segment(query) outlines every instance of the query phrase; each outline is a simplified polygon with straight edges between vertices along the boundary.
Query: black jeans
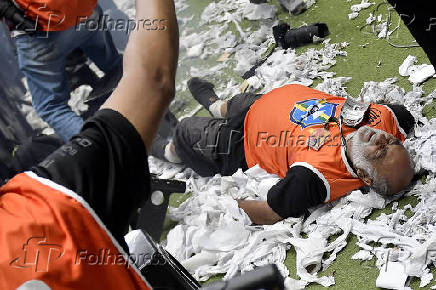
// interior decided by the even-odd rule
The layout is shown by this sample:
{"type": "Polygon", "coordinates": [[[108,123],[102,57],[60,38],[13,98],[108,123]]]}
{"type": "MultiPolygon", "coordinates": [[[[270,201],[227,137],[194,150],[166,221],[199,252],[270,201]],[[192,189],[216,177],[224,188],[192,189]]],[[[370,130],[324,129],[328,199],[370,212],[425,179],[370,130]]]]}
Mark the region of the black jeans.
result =
{"type": "Polygon", "coordinates": [[[251,105],[262,96],[248,93],[235,95],[227,104],[227,114],[226,118],[201,117],[194,117],[186,118],[180,122],[175,131],[174,142],[177,154],[181,159],[184,164],[191,168],[201,176],[212,176],[218,173],[225,175],[233,174],[238,168],[247,169],[245,159],[243,138],[244,136],[244,124],[245,116],[251,105]]]}

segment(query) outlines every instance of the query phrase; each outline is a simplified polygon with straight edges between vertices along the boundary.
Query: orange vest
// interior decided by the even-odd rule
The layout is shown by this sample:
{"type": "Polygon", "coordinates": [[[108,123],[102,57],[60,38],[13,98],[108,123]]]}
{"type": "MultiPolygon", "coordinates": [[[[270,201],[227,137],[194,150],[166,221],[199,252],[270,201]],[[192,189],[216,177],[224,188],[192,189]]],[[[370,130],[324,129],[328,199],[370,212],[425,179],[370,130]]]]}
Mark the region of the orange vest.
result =
{"type": "Polygon", "coordinates": [[[15,289],[25,283],[43,283],[52,289],[150,289],[134,265],[126,263],[126,254],[95,213],[83,199],[73,192],[49,180],[40,178],[33,173],[29,172],[18,175],[0,189],[0,289],[15,289]]]}
{"type": "Polygon", "coordinates": [[[97,4],[97,0],[37,0],[33,1],[27,0],[14,0],[25,13],[25,15],[31,19],[36,20],[44,32],[45,31],[62,31],[70,28],[81,22],[82,20],[91,15],[97,4]]]}
{"type": "MultiPolygon", "coordinates": [[[[317,151],[308,147],[308,141],[317,128],[323,128],[325,122],[332,117],[339,119],[341,109],[346,99],[341,97],[334,96],[300,85],[289,85],[275,89],[264,95],[252,105],[245,118],[244,128],[245,132],[244,143],[245,156],[248,167],[252,167],[257,164],[270,173],[276,174],[283,178],[291,166],[299,165],[307,167],[320,177],[327,189],[327,197],[325,202],[332,201],[364,185],[362,181],[356,176],[348,162],[341,141],[339,127],[333,122],[329,123],[329,129],[330,135],[323,146],[317,151]],[[309,113],[314,106],[318,106],[319,110],[309,113]]],[[[389,133],[402,141],[405,139],[405,133],[399,126],[396,117],[390,109],[383,105],[371,104],[369,110],[369,117],[364,120],[363,124],[389,133]]],[[[342,130],[345,137],[356,130],[342,124],[342,130]]]]}

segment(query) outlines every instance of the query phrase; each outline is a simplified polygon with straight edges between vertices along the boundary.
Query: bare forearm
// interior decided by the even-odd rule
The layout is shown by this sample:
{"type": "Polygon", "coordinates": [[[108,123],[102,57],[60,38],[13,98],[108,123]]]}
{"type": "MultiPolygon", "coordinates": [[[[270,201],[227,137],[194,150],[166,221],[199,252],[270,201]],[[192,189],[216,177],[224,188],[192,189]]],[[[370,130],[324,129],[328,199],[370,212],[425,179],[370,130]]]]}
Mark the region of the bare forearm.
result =
{"type": "Polygon", "coordinates": [[[283,219],[271,209],[266,201],[244,200],[238,200],[238,206],[245,211],[245,212],[250,218],[253,223],[261,225],[264,224],[273,224],[283,219]]]}
{"type": "Polygon", "coordinates": [[[137,0],[136,28],[131,33],[124,57],[123,76],[117,88],[109,99],[102,107],[116,110],[126,117],[134,126],[142,138],[146,148],[150,148],[163,114],[174,96],[175,88],[175,79],[178,57],[178,26],[175,14],[173,0],[137,0]],[[143,25],[146,20],[151,21],[155,19],[161,21],[157,30],[151,30],[149,26],[143,25]]]}
{"type": "Polygon", "coordinates": [[[136,5],[136,28],[131,33],[124,57],[125,71],[144,69],[152,79],[158,79],[156,73],[160,73],[164,76],[168,74],[173,80],[177,65],[179,45],[178,40],[178,26],[174,8],[173,0],[137,0],[136,5]],[[155,23],[151,26],[143,25],[146,23],[150,24],[151,22],[155,23]]]}

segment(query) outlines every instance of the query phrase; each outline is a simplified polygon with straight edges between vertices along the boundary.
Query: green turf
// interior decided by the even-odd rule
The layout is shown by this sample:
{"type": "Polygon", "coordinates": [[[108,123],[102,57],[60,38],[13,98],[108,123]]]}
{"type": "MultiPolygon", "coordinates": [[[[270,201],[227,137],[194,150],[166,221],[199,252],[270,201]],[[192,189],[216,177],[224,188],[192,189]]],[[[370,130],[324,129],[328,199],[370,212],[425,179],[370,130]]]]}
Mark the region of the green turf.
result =
{"type": "MultiPolygon", "coordinates": [[[[353,77],[347,85],[347,91],[352,96],[358,96],[365,81],[382,81],[390,77],[398,77],[398,85],[409,91],[412,87],[406,77],[401,77],[398,72],[398,67],[409,54],[417,56],[419,63],[430,63],[422,48],[394,48],[382,39],[377,39],[370,31],[370,27],[364,27],[366,19],[370,12],[375,11],[374,15],[383,14],[385,20],[390,6],[385,5],[382,0],[374,0],[378,4],[360,12],[358,18],[350,21],[348,17],[351,5],[360,3],[360,0],[353,0],[349,2],[342,0],[317,0],[317,4],[299,16],[292,16],[286,13],[280,12],[279,18],[294,27],[317,22],[324,22],[329,26],[331,42],[348,42],[350,46],[346,47],[347,57],[338,56],[336,65],[329,70],[335,72],[338,77],[342,76],[353,77]]],[[[357,260],[352,260],[351,256],[360,249],[355,245],[357,238],[351,234],[348,239],[348,244],[329,268],[319,275],[333,274],[337,283],[331,289],[375,289],[375,282],[379,272],[375,265],[375,260],[364,262],[357,260]]],[[[191,66],[215,66],[217,55],[205,60],[191,59],[183,60],[180,65],[177,77],[178,82],[189,77],[189,70],[191,66]]],[[[182,13],[184,17],[193,14],[195,18],[190,25],[196,30],[201,30],[203,27],[194,27],[198,22],[200,14],[210,1],[202,0],[187,0],[191,7],[182,13]]],[[[413,44],[413,38],[403,23],[401,22],[399,30],[390,36],[393,43],[403,45],[413,44]]],[[[295,266],[296,262],[295,249],[290,249],[284,264],[289,268],[291,277],[297,278],[295,266]]],[[[215,83],[226,82],[231,78],[242,81],[231,69],[226,69],[221,77],[211,78],[215,83]]],[[[192,99],[187,92],[180,92],[176,97],[185,100],[185,113],[197,105],[192,99]]],[[[433,104],[425,107],[423,113],[429,118],[436,118],[436,101],[433,104]]],[[[431,93],[436,87],[436,79],[430,79],[423,85],[424,93],[431,93]]],[[[400,208],[407,204],[416,205],[417,201],[415,197],[406,197],[399,201],[400,208]]],[[[382,213],[392,213],[390,204],[383,210],[375,210],[369,218],[374,219],[382,213]]],[[[254,29],[258,26],[258,22],[243,21],[240,27],[254,29]]],[[[397,26],[399,19],[398,14],[392,9],[392,27],[397,26]]],[[[303,52],[309,48],[320,48],[321,44],[316,44],[297,49],[297,53],[303,52]]],[[[178,196],[171,200],[171,205],[176,206],[186,198],[178,196]]],[[[164,237],[176,223],[166,221],[164,237]]],[[[415,279],[410,286],[415,289],[419,287],[419,280],[415,279]]],[[[317,289],[322,287],[318,285],[310,285],[309,288],[317,289]]],[[[428,289],[436,283],[432,282],[424,289],[428,289]]],[[[199,115],[206,115],[206,111],[200,111],[199,115]]],[[[276,0],[270,1],[279,7],[276,0]]],[[[410,217],[411,213],[409,210],[406,214],[410,217]]],[[[432,266],[432,270],[435,275],[436,271],[432,266]]],[[[236,33],[234,27],[229,27],[236,33]]],[[[179,111],[178,115],[182,115],[179,111]]]]}

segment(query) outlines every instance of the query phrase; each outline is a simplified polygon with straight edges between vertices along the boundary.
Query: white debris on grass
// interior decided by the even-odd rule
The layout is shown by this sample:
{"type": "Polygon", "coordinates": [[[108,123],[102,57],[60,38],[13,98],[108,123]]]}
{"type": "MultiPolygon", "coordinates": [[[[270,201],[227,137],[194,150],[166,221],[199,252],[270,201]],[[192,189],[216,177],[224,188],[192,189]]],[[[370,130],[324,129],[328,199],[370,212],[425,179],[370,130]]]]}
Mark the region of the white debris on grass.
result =
{"type": "Polygon", "coordinates": [[[411,72],[411,67],[417,62],[417,58],[415,56],[409,55],[408,55],[399,68],[399,74],[402,76],[410,76],[411,72]]]}
{"type": "Polygon", "coordinates": [[[413,84],[420,84],[427,80],[435,75],[435,69],[432,65],[426,64],[422,64],[424,65],[417,66],[415,70],[410,74],[409,81],[413,84]]]}
{"type": "Polygon", "coordinates": [[[373,23],[376,19],[376,17],[372,14],[374,13],[370,13],[367,19],[366,20],[366,24],[369,25],[373,23]]]}
{"type": "Polygon", "coordinates": [[[304,1],[306,5],[306,9],[308,9],[313,6],[316,2],[316,0],[304,0],[304,1]]]}
{"type": "Polygon", "coordinates": [[[382,288],[393,289],[403,289],[407,279],[408,275],[404,271],[403,265],[399,262],[390,262],[381,270],[379,275],[376,281],[376,287],[382,288]]]}
{"type": "Polygon", "coordinates": [[[362,260],[367,261],[371,260],[374,256],[370,251],[364,250],[360,250],[360,251],[353,255],[352,258],[354,260],[362,260]]]}
{"type": "Polygon", "coordinates": [[[252,226],[249,218],[237,205],[236,199],[248,198],[265,200],[268,189],[278,181],[278,177],[267,173],[259,167],[253,167],[244,173],[239,171],[230,177],[222,177],[218,175],[212,178],[192,178],[188,180],[189,190],[193,192],[193,196],[177,208],[170,209],[170,217],[180,223],[169,234],[167,248],[181,263],[191,269],[195,278],[201,281],[205,281],[215,274],[226,273],[224,280],[242,272],[250,271],[255,267],[275,262],[286,278],[290,273],[283,263],[290,245],[294,245],[297,249],[298,271],[305,279],[304,287],[308,282],[317,282],[325,286],[331,286],[335,280],[331,277],[318,277],[304,270],[306,266],[315,264],[317,268],[321,267],[322,250],[326,247],[333,248],[342,243],[347,234],[328,245],[325,239],[321,238],[321,233],[315,232],[307,239],[301,239],[300,232],[304,221],[300,218],[291,218],[271,226],[252,226]]]}
{"type": "Polygon", "coordinates": [[[370,6],[375,4],[374,2],[370,2],[367,0],[361,0],[363,1],[359,4],[352,5],[350,9],[352,11],[348,16],[350,20],[357,18],[361,10],[369,8],[370,6]]]}
{"type": "Polygon", "coordinates": [[[271,19],[274,18],[277,12],[277,8],[274,6],[264,3],[259,4],[247,3],[244,8],[243,11],[243,17],[249,20],[271,19]]]}
{"type": "Polygon", "coordinates": [[[244,18],[251,20],[270,19],[275,17],[277,10],[275,6],[268,4],[264,3],[260,4],[254,4],[247,0],[223,0],[216,2],[211,2],[204,10],[201,17],[203,24],[216,22],[220,23],[224,22],[228,23],[233,21],[240,22],[244,18]]]}
{"type": "Polygon", "coordinates": [[[345,84],[351,80],[351,77],[338,77],[334,78],[325,78],[322,83],[319,83],[314,89],[319,90],[332,95],[338,96],[345,97],[345,98],[349,96],[348,92],[346,90],[345,84]]]}
{"type": "MultiPolygon", "coordinates": [[[[215,57],[226,53],[230,56],[217,66],[212,67],[209,65],[198,65],[190,68],[190,77],[197,76],[220,80],[215,87],[219,98],[223,99],[227,99],[240,92],[239,84],[234,81],[233,78],[227,79],[220,76],[223,74],[223,68],[236,71],[241,76],[259,61],[274,41],[271,30],[271,24],[275,21],[276,15],[276,7],[268,4],[253,4],[246,0],[228,1],[230,0],[224,0],[216,2],[211,2],[204,10],[201,15],[201,20],[200,25],[205,29],[200,30],[192,28],[181,28],[181,35],[180,42],[181,46],[187,53],[182,53],[181,60],[191,57],[206,59],[212,56],[215,57]],[[257,29],[252,29],[244,30],[240,27],[239,22],[245,17],[259,20],[257,29]],[[237,28],[235,32],[230,31],[229,24],[237,28]]],[[[186,90],[186,86],[181,86],[183,92],[186,90]]]]}
{"type": "Polygon", "coordinates": [[[410,139],[406,140],[405,145],[409,151],[414,160],[416,169],[418,170],[423,169],[428,170],[432,172],[436,172],[436,120],[433,119],[424,125],[416,128],[414,136],[410,139]]]}
{"type": "Polygon", "coordinates": [[[377,35],[378,39],[385,38],[392,33],[389,31],[388,30],[388,26],[387,22],[384,22],[376,25],[374,30],[377,35]]]}
{"type": "Polygon", "coordinates": [[[432,77],[435,76],[435,68],[431,65],[426,64],[416,65],[417,59],[415,56],[409,55],[402,63],[399,68],[399,74],[404,77],[409,76],[409,81],[415,85],[420,84],[432,77]]]}
{"type": "Polygon", "coordinates": [[[375,2],[370,2],[367,0],[361,0],[363,1],[359,4],[352,5],[350,9],[351,9],[352,12],[360,12],[361,10],[369,8],[371,5],[375,5],[375,2]]]}
{"type": "MultiPolygon", "coordinates": [[[[265,200],[268,189],[277,181],[277,177],[268,175],[259,168],[253,168],[244,173],[240,171],[229,177],[201,178],[189,169],[167,166],[150,156],[150,167],[152,172],[181,179],[187,179],[192,196],[177,209],[170,209],[170,216],[180,223],[168,234],[167,248],[199,280],[204,281],[216,274],[225,274],[225,279],[268,263],[276,263],[286,278],[286,284],[289,289],[300,289],[313,282],[326,286],[334,285],[334,278],[330,276],[319,276],[317,272],[326,269],[336,258],[337,253],[346,246],[349,233],[357,234],[360,251],[352,258],[368,260],[375,256],[379,269],[383,270],[384,262],[391,251],[387,244],[391,243],[401,250],[395,255],[402,259],[399,263],[414,265],[408,270],[404,270],[407,276],[419,276],[424,285],[430,276],[424,271],[418,273],[417,269],[425,269],[427,264],[416,257],[433,226],[431,217],[434,212],[428,208],[433,202],[423,201],[421,193],[426,191],[430,197],[434,190],[433,183],[424,185],[418,183],[409,194],[417,195],[421,200],[417,207],[407,206],[403,208],[393,205],[393,213],[365,223],[365,218],[371,213],[373,208],[383,208],[393,199],[385,199],[372,192],[366,195],[357,190],[337,202],[315,208],[308,219],[291,218],[271,226],[253,226],[244,212],[238,208],[235,199],[254,199],[265,200]],[[297,272],[298,280],[288,277],[290,271],[283,265],[286,252],[293,245],[297,254],[297,272]],[[407,208],[412,210],[415,216],[409,219],[403,214],[407,208]],[[405,224],[422,232],[406,232],[405,224]],[[422,225],[423,211],[427,211],[424,218],[430,223],[422,225]],[[381,242],[381,246],[374,247],[369,244],[375,241],[381,242]],[[328,238],[335,234],[340,236],[329,243],[328,238]],[[406,251],[414,252],[413,259],[405,255],[406,251]],[[325,252],[331,253],[328,259],[322,258],[325,252]],[[386,233],[393,235],[396,239],[386,238],[386,233]]],[[[316,88],[333,95],[348,96],[345,85],[349,78],[334,78],[334,73],[326,71],[336,62],[336,55],[347,55],[343,50],[347,44],[330,44],[328,39],[320,49],[310,49],[305,53],[297,56],[294,50],[277,49],[264,64],[257,68],[255,75],[247,80],[249,92],[265,92],[288,83],[312,84],[316,77],[324,80],[316,88]]],[[[188,50],[203,42],[205,46],[197,46],[194,54],[204,58],[214,54],[230,53],[235,62],[236,71],[242,75],[262,58],[273,38],[267,26],[255,34],[247,33],[238,27],[239,36],[229,34],[225,37],[231,41],[219,47],[220,39],[230,23],[237,23],[245,17],[241,13],[248,1],[223,1],[210,3],[201,16],[203,23],[221,23],[220,27],[213,24],[207,27],[207,35],[196,31],[194,36],[183,34],[181,45],[188,50]]],[[[425,127],[417,127],[415,135],[405,143],[410,148],[418,168],[433,168],[430,156],[435,144],[426,132],[435,132],[435,128],[421,114],[423,106],[431,100],[431,96],[425,97],[419,86],[407,93],[395,84],[396,79],[392,78],[382,82],[366,82],[362,91],[362,97],[370,101],[404,104],[425,127]]],[[[239,92],[240,84],[232,79],[218,85],[217,92],[220,98],[227,99],[239,92]]],[[[218,75],[224,66],[233,64],[227,60],[213,67],[191,67],[191,76],[218,75]]],[[[379,16],[378,34],[383,37],[389,32],[379,16]]],[[[373,23],[376,19],[373,15],[369,21],[373,23]]],[[[384,283],[387,288],[394,284],[384,283]]]]}
{"type": "Polygon", "coordinates": [[[211,55],[218,55],[224,53],[231,53],[235,51],[235,47],[238,43],[235,35],[230,31],[226,31],[229,25],[225,24],[223,25],[216,25],[210,26],[210,30],[197,33],[196,32],[189,34],[185,31],[183,31],[180,37],[180,44],[182,48],[186,49],[187,53],[187,57],[197,57],[204,59],[211,55]]]}
{"type": "MultiPolygon", "coordinates": [[[[267,263],[275,263],[286,278],[286,284],[293,289],[300,289],[310,283],[318,283],[327,287],[334,284],[334,278],[329,276],[318,276],[317,271],[326,269],[336,259],[336,255],[346,244],[346,238],[350,232],[358,237],[358,245],[363,249],[354,255],[354,259],[368,260],[375,256],[381,273],[377,283],[391,289],[399,283],[398,279],[391,280],[390,267],[385,265],[387,261],[402,269],[403,277],[415,276],[421,278],[422,285],[427,284],[431,279],[427,266],[436,261],[436,257],[427,257],[423,256],[426,251],[436,250],[436,242],[432,241],[436,230],[436,180],[431,174],[427,184],[418,183],[406,194],[417,196],[420,201],[416,207],[395,208],[393,214],[382,214],[375,220],[364,221],[374,208],[383,208],[393,199],[386,199],[372,192],[366,195],[357,190],[338,201],[316,208],[305,222],[302,218],[291,218],[271,226],[252,226],[244,212],[238,209],[234,199],[254,199],[265,200],[268,189],[277,181],[277,177],[266,173],[256,166],[244,173],[240,171],[229,177],[216,176],[212,178],[191,177],[188,182],[193,195],[178,208],[172,208],[169,215],[180,223],[169,235],[167,249],[192,270],[195,277],[203,281],[218,273],[226,274],[225,279],[267,263]],[[295,248],[297,255],[297,275],[300,281],[286,276],[290,274],[284,265],[285,252],[291,245],[295,248]],[[410,219],[404,215],[406,208],[411,209],[414,214],[410,219]],[[328,244],[328,238],[335,234],[342,234],[334,241],[328,244]],[[328,259],[321,258],[325,252],[332,253],[328,259]],[[382,246],[372,247],[370,242],[379,242],[382,246]],[[393,254],[389,245],[394,245],[398,250],[393,254]],[[225,245],[232,246],[230,251],[225,245]],[[392,261],[386,260],[387,254],[392,261]],[[303,232],[308,238],[302,238],[303,232]],[[312,266],[310,273],[307,266],[312,266]]],[[[423,104],[419,104],[423,98],[422,90],[416,89],[408,93],[394,84],[397,79],[388,79],[384,82],[366,82],[361,92],[364,99],[380,102],[403,103],[412,113],[420,115],[420,120],[424,120],[421,114],[423,104]]],[[[412,154],[417,161],[417,169],[424,168],[435,172],[435,163],[430,161],[424,164],[422,159],[435,160],[435,155],[428,156],[429,152],[436,152],[436,121],[425,121],[424,125],[416,125],[415,135],[406,142],[406,146],[413,148],[412,154]]],[[[325,81],[339,84],[347,82],[345,78],[325,81]]],[[[423,100],[431,100],[431,94],[423,100]]]]}
{"type": "Polygon", "coordinates": [[[357,12],[353,12],[349,14],[348,13],[349,20],[352,20],[358,17],[359,13],[357,12]]]}
{"type": "MultiPolygon", "coordinates": [[[[273,89],[287,84],[298,83],[308,86],[312,85],[314,79],[320,78],[325,80],[334,76],[334,72],[326,72],[330,67],[336,64],[336,56],[346,56],[346,52],[343,49],[348,45],[347,43],[337,44],[330,44],[327,40],[323,42],[325,48],[315,49],[309,49],[305,52],[299,55],[296,54],[295,50],[290,49],[286,50],[280,49],[276,49],[272,55],[268,58],[266,62],[256,69],[255,74],[256,78],[254,82],[249,82],[248,91],[259,91],[263,93],[267,92],[273,89]]],[[[239,63],[243,62],[244,53],[237,60],[242,59],[239,63]]],[[[341,79],[343,82],[345,79],[341,79]]]]}

